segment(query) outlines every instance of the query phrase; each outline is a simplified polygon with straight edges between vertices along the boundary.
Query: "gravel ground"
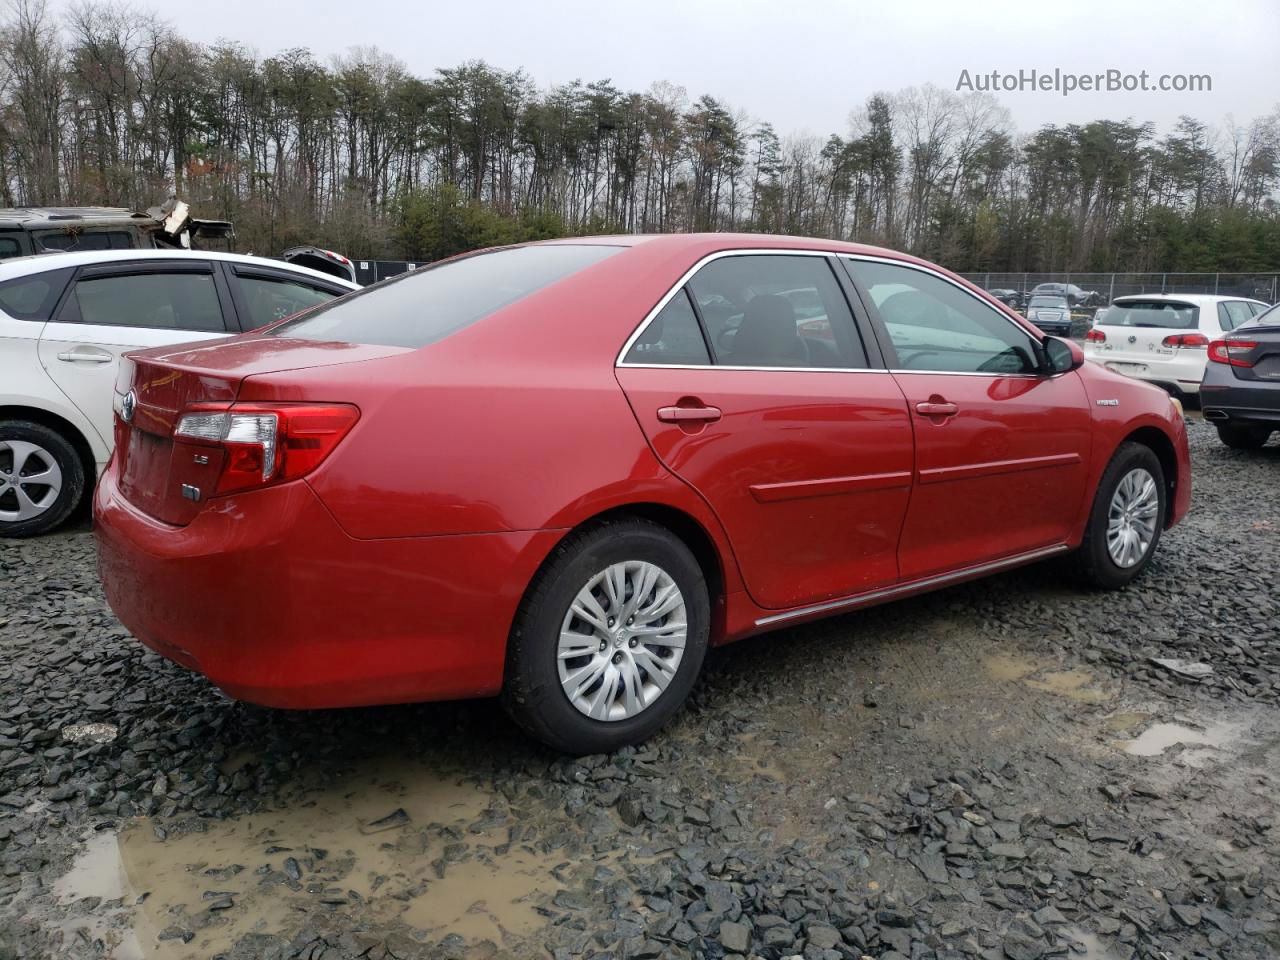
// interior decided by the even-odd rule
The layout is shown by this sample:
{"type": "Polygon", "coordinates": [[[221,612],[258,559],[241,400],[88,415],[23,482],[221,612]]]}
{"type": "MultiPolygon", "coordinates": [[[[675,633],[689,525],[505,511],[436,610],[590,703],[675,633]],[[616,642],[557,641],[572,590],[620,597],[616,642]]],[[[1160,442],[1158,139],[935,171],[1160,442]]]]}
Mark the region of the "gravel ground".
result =
{"type": "Polygon", "coordinates": [[[646,747],[582,760],[563,760],[520,738],[490,701],[299,714],[241,706],[132,641],[104,606],[87,529],[0,548],[0,957],[237,958],[581,957],[1034,958],[1273,957],[1280,953],[1280,838],[1275,827],[1280,768],[1280,500],[1280,445],[1250,455],[1225,450],[1203,423],[1192,423],[1196,504],[1137,585],[1118,595],[1078,592],[1052,564],[738,644],[715,653],[687,712],[646,747]],[[1208,664],[1213,673],[1195,680],[1152,662],[1154,657],[1208,664]]]}

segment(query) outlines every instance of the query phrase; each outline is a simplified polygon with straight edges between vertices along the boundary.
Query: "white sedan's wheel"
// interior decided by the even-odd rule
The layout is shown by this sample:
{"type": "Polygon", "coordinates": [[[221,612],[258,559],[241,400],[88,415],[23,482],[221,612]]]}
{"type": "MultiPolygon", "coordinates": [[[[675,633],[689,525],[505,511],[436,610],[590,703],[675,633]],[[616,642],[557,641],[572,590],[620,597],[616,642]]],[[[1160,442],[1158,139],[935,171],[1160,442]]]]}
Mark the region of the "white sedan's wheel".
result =
{"type": "Polygon", "coordinates": [[[37,535],[53,530],[65,521],[80,503],[85,489],[85,471],[79,456],[69,440],[60,433],[45,425],[28,421],[0,421],[0,537],[21,537],[37,535]]]}
{"type": "Polygon", "coordinates": [[[62,489],[62,472],[55,456],[42,446],[25,440],[0,439],[0,523],[15,523],[37,518],[53,507],[62,489]]]}

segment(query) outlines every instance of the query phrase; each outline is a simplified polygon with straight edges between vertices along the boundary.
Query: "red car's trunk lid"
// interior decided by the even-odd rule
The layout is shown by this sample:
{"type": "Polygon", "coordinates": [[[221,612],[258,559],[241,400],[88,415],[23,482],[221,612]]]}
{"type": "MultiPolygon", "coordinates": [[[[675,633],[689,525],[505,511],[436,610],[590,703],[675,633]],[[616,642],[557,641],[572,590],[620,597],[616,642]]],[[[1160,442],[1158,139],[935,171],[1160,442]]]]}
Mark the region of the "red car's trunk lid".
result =
{"type": "Polygon", "coordinates": [[[173,432],[181,413],[195,404],[234,402],[245,378],[259,374],[371,360],[406,352],[406,348],[342,343],[313,342],[262,336],[177,348],[167,347],[130,354],[121,368],[116,397],[115,444],[119,488],[125,498],[148,514],[168,524],[186,525],[200,512],[209,493],[213,491],[223,466],[223,453],[216,448],[174,439],[173,432]],[[200,492],[198,500],[184,494],[184,488],[200,492]]]}

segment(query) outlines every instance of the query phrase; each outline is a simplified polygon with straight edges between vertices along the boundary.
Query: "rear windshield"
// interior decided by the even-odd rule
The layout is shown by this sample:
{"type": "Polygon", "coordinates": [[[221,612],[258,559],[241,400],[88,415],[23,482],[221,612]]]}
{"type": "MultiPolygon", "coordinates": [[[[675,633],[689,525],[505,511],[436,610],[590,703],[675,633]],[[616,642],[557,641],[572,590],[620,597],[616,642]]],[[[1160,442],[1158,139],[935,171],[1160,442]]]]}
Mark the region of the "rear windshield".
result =
{"type": "Polygon", "coordinates": [[[1198,322],[1198,310],[1193,304],[1154,301],[1148,302],[1138,302],[1114,303],[1105,314],[1105,326],[1140,327],[1171,329],[1196,329],[1198,322]]]}
{"type": "Polygon", "coordinates": [[[418,348],[438,340],[537,291],[619,252],[623,247],[569,244],[511,248],[475,255],[408,272],[338,300],[271,329],[269,335],[318,341],[358,343],[418,348]]]}
{"type": "Polygon", "coordinates": [[[1246,327],[1267,326],[1280,326],[1280,303],[1264,310],[1253,318],[1239,325],[1236,330],[1246,327]]]}

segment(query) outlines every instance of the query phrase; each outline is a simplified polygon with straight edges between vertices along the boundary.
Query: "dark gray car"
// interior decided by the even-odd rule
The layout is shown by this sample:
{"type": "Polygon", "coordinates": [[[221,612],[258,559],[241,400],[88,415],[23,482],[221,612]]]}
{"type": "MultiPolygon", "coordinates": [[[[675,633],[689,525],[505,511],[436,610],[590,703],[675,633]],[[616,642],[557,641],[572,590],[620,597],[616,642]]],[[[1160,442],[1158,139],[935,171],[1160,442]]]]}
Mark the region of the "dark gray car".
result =
{"type": "Polygon", "coordinates": [[[1241,324],[1221,339],[1212,342],[1208,351],[1209,362],[1199,391],[1204,417],[1215,424],[1223,444],[1238,449],[1256,449],[1266,444],[1272,432],[1280,429],[1280,306],[1274,306],[1258,316],[1241,324]]]}

